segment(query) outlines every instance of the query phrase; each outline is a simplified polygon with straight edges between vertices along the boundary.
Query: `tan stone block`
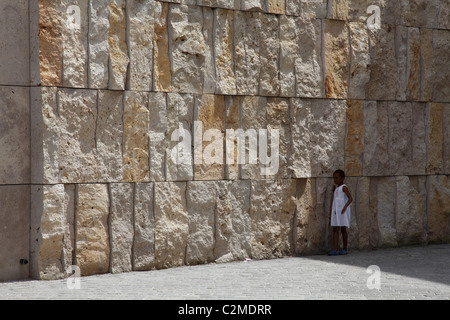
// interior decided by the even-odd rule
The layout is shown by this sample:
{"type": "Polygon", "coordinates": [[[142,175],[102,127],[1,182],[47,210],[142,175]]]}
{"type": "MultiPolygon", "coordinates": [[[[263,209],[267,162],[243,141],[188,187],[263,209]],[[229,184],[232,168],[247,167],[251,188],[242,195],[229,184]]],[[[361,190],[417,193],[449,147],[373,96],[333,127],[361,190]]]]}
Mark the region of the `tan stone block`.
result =
{"type": "Polygon", "coordinates": [[[446,56],[450,49],[450,30],[437,30],[433,30],[433,52],[435,69],[434,80],[433,101],[442,102],[450,102],[450,87],[447,85],[450,81],[450,68],[448,68],[448,61],[442,57],[446,56]]]}
{"type": "Polygon", "coordinates": [[[280,257],[292,254],[294,249],[293,230],[292,231],[295,211],[296,180],[281,179],[283,180],[252,180],[251,205],[252,237],[252,258],[257,259],[264,259],[280,257]]]}
{"type": "Polygon", "coordinates": [[[310,129],[312,120],[311,109],[312,100],[308,99],[300,99],[296,98],[291,100],[291,122],[292,148],[291,155],[292,159],[291,164],[292,175],[296,178],[306,178],[311,177],[311,150],[310,145],[311,133],[310,129]]]}
{"type": "Polygon", "coordinates": [[[237,10],[239,10],[241,5],[241,1],[239,0],[196,0],[196,4],[200,6],[216,7],[221,8],[237,10]]]}
{"type": "Polygon", "coordinates": [[[444,147],[443,153],[444,171],[446,175],[450,174],[450,104],[446,103],[448,104],[444,104],[443,115],[443,127],[444,143],[443,147],[444,147]]]}
{"type": "Polygon", "coordinates": [[[110,256],[110,273],[116,273],[128,272],[132,271],[132,254],[134,234],[133,212],[134,202],[134,185],[129,183],[112,183],[109,185],[110,195],[110,213],[109,222],[110,244],[111,251],[110,256]]]}
{"type": "Polygon", "coordinates": [[[128,46],[126,36],[126,2],[123,0],[112,0],[109,5],[109,9],[110,13],[109,18],[109,31],[108,35],[109,51],[109,81],[108,88],[114,90],[124,90],[126,86],[127,72],[129,65],[128,46]]]}
{"type": "Polygon", "coordinates": [[[391,175],[410,175],[414,174],[413,170],[412,151],[412,104],[408,102],[388,102],[389,128],[389,135],[388,150],[391,175]]]}
{"type": "Polygon", "coordinates": [[[0,180],[0,184],[24,184],[30,182],[30,92],[28,88],[24,87],[0,87],[0,180]]]}
{"type": "Polygon", "coordinates": [[[449,20],[450,12],[450,4],[448,1],[444,0],[440,0],[439,13],[437,28],[442,29],[450,29],[450,18],[449,20]]]}
{"type": "Polygon", "coordinates": [[[378,178],[360,177],[354,190],[354,206],[355,210],[353,211],[355,216],[358,228],[358,243],[359,249],[369,249],[378,247],[380,239],[380,237],[377,212],[378,213],[377,181],[380,179],[378,178]]]}
{"type": "Polygon", "coordinates": [[[295,0],[286,1],[286,15],[301,16],[305,18],[322,19],[326,18],[327,14],[327,10],[328,0],[317,0],[313,1],[295,0]]]}
{"type": "Polygon", "coordinates": [[[280,96],[285,97],[295,97],[296,95],[295,61],[298,57],[299,53],[299,44],[297,41],[295,27],[296,29],[295,18],[290,16],[281,15],[280,18],[280,96]]]}
{"type": "Polygon", "coordinates": [[[361,176],[363,172],[364,137],[365,135],[363,106],[363,101],[359,100],[348,100],[347,103],[348,108],[347,111],[347,124],[345,150],[345,171],[347,176],[361,176]]]}
{"type": "Polygon", "coordinates": [[[259,51],[260,55],[260,66],[259,95],[264,96],[279,96],[279,50],[280,46],[279,35],[279,21],[277,16],[272,14],[261,14],[261,25],[264,26],[261,30],[260,47],[259,51]]]}
{"type": "Polygon", "coordinates": [[[422,68],[421,95],[421,101],[431,101],[433,98],[434,78],[436,73],[435,68],[435,62],[433,56],[433,29],[420,28],[420,45],[422,68]]]}
{"type": "Polygon", "coordinates": [[[283,15],[285,14],[286,6],[286,0],[268,0],[268,12],[270,13],[283,15]]]}
{"type": "Polygon", "coordinates": [[[250,203],[251,181],[237,180],[235,181],[219,181],[215,183],[216,190],[215,213],[215,233],[214,256],[216,262],[229,262],[235,260],[242,260],[251,256],[251,241],[252,237],[251,228],[250,203]]]}
{"type": "Polygon", "coordinates": [[[155,182],[155,264],[157,269],[175,267],[184,265],[186,249],[189,234],[188,213],[186,195],[186,182],[155,182]]]}
{"type": "Polygon", "coordinates": [[[413,111],[412,118],[413,116],[412,122],[413,120],[412,126],[414,129],[412,132],[412,161],[413,171],[415,175],[424,175],[426,172],[427,155],[426,134],[426,116],[427,104],[423,103],[418,103],[414,102],[412,105],[413,111]]]}
{"type": "Polygon", "coordinates": [[[12,281],[29,279],[30,274],[29,265],[20,265],[20,259],[26,259],[31,261],[30,252],[30,186],[22,185],[9,185],[7,186],[0,186],[0,200],[2,204],[0,210],[0,224],[2,227],[2,231],[0,234],[0,240],[2,244],[0,247],[0,258],[2,262],[0,270],[0,281],[12,281]]]}
{"type": "MultiPolygon", "coordinates": [[[[232,141],[227,140],[225,143],[225,178],[234,180],[239,179],[240,175],[240,165],[238,164],[237,141],[235,139],[232,141]]],[[[235,96],[225,96],[225,108],[226,112],[225,119],[225,130],[236,130],[240,128],[240,105],[242,98],[235,96]]]]}
{"type": "Polygon", "coordinates": [[[108,193],[108,186],[104,184],[78,184],[77,189],[76,216],[76,265],[80,268],[82,276],[105,273],[109,272],[110,260],[110,246],[108,221],[110,201],[108,193]]]}
{"type": "Polygon", "coordinates": [[[88,82],[88,34],[89,30],[88,17],[88,0],[62,0],[59,8],[62,21],[62,44],[63,48],[62,67],[63,72],[62,77],[62,85],[65,87],[80,88],[87,88],[88,82]],[[75,6],[79,11],[74,11],[71,6],[75,6]]]}
{"type": "Polygon", "coordinates": [[[348,0],[331,0],[329,4],[328,5],[328,12],[327,17],[328,19],[341,20],[347,20],[348,18],[349,5],[348,0]]]}
{"type": "Polygon", "coordinates": [[[152,89],[153,73],[153,46],[154,22],[155,0],[133,0],[126,2],[127,26],[127,40],[129,48],[129,56],[130,62],[128,70],[129,74],[127,86],[128,90],[136,90],[149,91],[152,89]]]}
{"type": "Polygon", "coordinates": [[[348,97],[354,99],[365,99],[366,86],[370,78],[370,68],[369,39],[368,31],[364,23],[360,22],[349,22],[350,44],[351,48],[350,53],[350,73],[348,93],[348,97]]]}
{"type": "Polygon", "coordinates": [[[420,91],[421,71],[421,45],[420,32],[419,28],[408,28],[408,54],[407,77],[407,92],[406,94],[407,100],[420,100],[420,91]]]}
{"type": "Polygon", "coordinates": [[[153,85],[154,90],[159,91],[171,91],[171,73],[169,55],[169,38],[167,25],[167,21],[169,8],[169,4],[167,3],[156,1],[155,4],[154,30],[153,41],[154,76],[153,85]]]}
{"type": "Polygon", "coordinates": [[[260,59],[260,53],[261,17],[262,14],[258,12],[254,12],[234,11],[234,62],[236,82],[236,90],[238,95],[258,95],[259,90],[260,68],[261,70],[260,59]]]}
{"type": "Polygon", "coordinates": [[[444,129],[443,124],[444,112],[444,104],[438,103],[431,103],[427,105],[426,112],[426,148],[427,152],[426,169],[426,174],[440,174],[444,173],[444,161],[443,157],[444,139],[443,131],[444,129]]]}
{"type": "Polygon", "coordinates": [[[57,156],[59,160],[59,182],[64,183],[77,183],[94,182],[98,180],[98,160],[96,146],[97,104],[97,91],[81,89],[58,89],[58,124],[59,136],[57,156]]]}
{"type": "Polygon", "coordinates": [[[123,181],[132,182],[139,182],[148,181],[149,177],[149,141],[148,137],[149,129],[149,121],[148,94],[144,92],[126,91],[124,101],[124,122],[123,155],[123,181]]]}
{"type": "Polygon", "coordinates": [[[408,1],[400,1],[400,4],[402,16],[402,24],[416,27],[420,27],[435,28],[437,25],[437,19],[439,12],[439,0],[412,0],[408,1]]]}
{"type": "Polygon", "coordinates": [[[124,135],[123,114],[124,116],[123,97],[123,91],[102,90],[98,92],[98,115],[96,133],[96,147],[98,163],[98,182],[118,182],[122,181],[123,175],[122,150],[122,144],[124,135]]]}
{"type": "Polygon", "coordinates": [[[377,222],[379,230],[379,241],[378,246],[385,247],[393,247],[398,246],[398,240],[396,229],[395,211],[396,201],[396,177],[384,177],[382,178],[377,178],[376,191],[376,196],[377,200],[376,204],[377,212],[377,222]]]}
{"type": "Polygon", "coordinates": [[[133,265],[133,270],[152,270],[155,266],[155,227],[154,204],[154,183],[135,183],[134,202],[134,235],[132,251],[133,265]]]}
{"type": "Polygon", "coordinates": [[[222,180],[225,176],[225,152],[225,130],[224,126],[225,110],[225,105],[224,96],[214,95],[205,95],[196,97],[195,110],[195,117],[196,125],[201,125],[201,130],[194,131],[194,176],[195,180],[222,180]]]}
{"type": "Polygon", "coordinates": [[[389,126],[388,107],[386,102],[366,101],[368,102],[363,102],[364,124],[364,143],[363,166],[363,176],[381,176],[390,174],[390,166],[388,150],[389,140],[388,130],[389,126]]]}
{"type": "Polygon", "coordinates": [[[166,159],[165,159],[167,139],[171,139],[168,137],[167,102],[167,94],[160,92],[152,93],[149,93],[149,111],[150,115],[149,132],[149,143],[150,153],[149,157],[150,165],[149,181],[165,181],[165,169],[166,159]]]}
{"type": "Polygon", "coordinates": [[[267,12],[267,2],[264,0],[241,0],[241,10],[246,11],[256,11],[267,12]]]}
{"type": "Polygon", "coordinates": [[[218,9],[214,11],[214,19],[215,23],[214,27],[214,40],[215,48],[214,46],[216,73],[216,93],[221,94],[226,94],[231,95],[236,94],[236,78],[234,73],[233,44],[234,22],[234,10],[218,9]]]}
{"type": "Polygon", "coordinates": [[[428,225],[428,243],[448,243],[450,240],[450,218],[449,214],[450,210],[450,181],[448,176],[442,175],[433,175],[427,177],[427,182],[428,199],[427,203],[428,225]]]}

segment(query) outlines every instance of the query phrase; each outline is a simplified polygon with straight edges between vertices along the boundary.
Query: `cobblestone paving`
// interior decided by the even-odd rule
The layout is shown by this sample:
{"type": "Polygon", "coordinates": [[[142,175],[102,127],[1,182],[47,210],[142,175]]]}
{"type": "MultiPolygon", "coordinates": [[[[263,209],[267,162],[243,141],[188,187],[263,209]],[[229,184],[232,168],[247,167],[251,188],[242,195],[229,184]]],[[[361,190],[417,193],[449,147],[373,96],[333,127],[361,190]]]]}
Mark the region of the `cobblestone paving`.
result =
{"type": "Polygon", "coordinates": [[[0,299],[108,299],[140,300],[144,299],[181,300],[256,300],[324,299],[328,300],[343,299],[381,299],[385,300],[400,299],[429,299],[450,300],[450,245],[433,245],[424,247],[408,247],[393,249],[383,249],[372,251],[354,251],[345,256],[330,256],[290,257],[273,260],[239,262],[182,267],[163,270],[89,276],[80,278],[80,289],[68,289],[67,280],[47,281],[25,281],[0,283],[0,299]],[[380,273],[374,272],[375,268],[370,266],[378,266],[380,273]]]}

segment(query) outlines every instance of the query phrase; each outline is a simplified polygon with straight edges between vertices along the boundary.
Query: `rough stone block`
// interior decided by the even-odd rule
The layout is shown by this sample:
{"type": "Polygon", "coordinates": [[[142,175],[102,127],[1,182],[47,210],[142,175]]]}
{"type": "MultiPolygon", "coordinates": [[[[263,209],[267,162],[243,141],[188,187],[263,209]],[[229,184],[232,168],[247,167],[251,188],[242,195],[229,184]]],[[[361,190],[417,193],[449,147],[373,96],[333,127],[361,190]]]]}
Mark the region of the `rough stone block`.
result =
{"type": "Polygon", "coordinates": [[[82,276],[106,273],[109,271],[110,261],[110,251],[109,228],[108,224],[110,201],[108,191],[108,186],[104,184],[77,184],[76,219],[76,265],[80,268],[82,276]]]}
{"type": "Polygon", "coordinates": [[[295,97],[296,95],[295,61],[298,57],[299,53],[299,45],[296,40],[296,32],[295,30],[296,26],[294,17],[283,15],[280,18],[280,96],[285,97],[295,97]]]}
{"type": "Polygon", "coordinates": [[[444,173],[444,157],[443,159],[444,138],[443,134],[444,104],[436,103],[431,103],[427,105],[426,112],[426,148],[427,152],[426,163],[426,174],[440,174],[444,173]]]}
{"type": "MultiPolygon", "coordinates": [[[[236,130],[240,128],[240,106],[242,98],[235,96],[225,96],[225,107],[226,111],[225,120],[225,130],[236,130]]],[[[228,138],[225,145],[226,154],[225,171],[225,178],[234,180],[239,179],[240,175],[240,166],[238,162],[237,144],[236,140],[230,142],[228,138]]]]}
{"type": "Polygon", "coordinates": [[[279,96],[279,50],[280,46],[279,35],[279,21],[277,16],[272,14],[261,14],[261,25],[264,26],[261,30],[260,39],[260,67],[259,95],[264,96],[279,96]]]}
{"type": "Polygon", "coordinates": [[[114,90],[123,90],[126,88],[127,72],[130,60],[128,54],[129,49],[128,47],[126,35],[126,0],[111,0],[109,3],[109,29],[108,33],[109,55],[109,79],[108,88],[114,90]]]}
{"type": "Polygon", "coordinates": [[[134,185],[129,183],[112,183],[109,185],[110,191],[110,206],[109,229],[110,246],[111,250],[110,257],[110,273],[116,273],[128,272],[132,271],[132,253],[134,233],[133,213],[134,201],[134,185]]]}
{"type": "Polygon", "coordinates": [[[88,0],[62,0],[59,8],[62,21],[62,45],[63,49],[62,66],[63,73],[62,76],[62,85],[65,87],[80,88],[87,88],[88,82],[88,34],[89,30],[88,17],[88,0]],[[73,10],[74,5],[78,10],[73,10]]]}
{"type": "Polygon", "coordinates": [[[276,14],[284,15],[286,10],[286,0],[268,0],[268,5],[267,9],[269,13],[276,14]]]}
{"type": "Polygon", "coordinates": [[[129,73],[127,88],[130,90],[136,90],[149,91],[152,89],[153,71],[153,46],[154,20],[155,0],[134,0],[126,2],[127,24],[127,38],[129,50],[129,57],[130,61],[128,73],[129,73]]]}
{"type": "Polygon", "coordinates": [[[30,54],[29,28],[28,1],[24,0],[15,1],[7,0],[0,3],[0,84],[5,85],[30,85],[30,54]]]}
{"type": "Polygon", "coordinates": [[[388,102],[389,128],[389,137],[388,150],[391,175],[408,175],[413,174],[412,149],[412,104],[408,102],[405,103],[401,102],[388,102]]]}
{"type": "Polygon", "coordinates": [[[28,88],[24,87],[0,87],[0,184],[24,184],[30,182],[30,102],[30,92],[28,88]]]}
{"type": "Polygon", "coordinates": [[[2,204],[0,211],[0,224],[2,227],[2,231],[0,234],[0,240],[2,244],[0,247],[0,257],[1,261],[0,276],[0,281],[9,281],[24,280],[28,278],[30,274],[29,265],[20,265],[20,259],[25,259],[30,260],[30,186],[23,185],[9,186],[0,186],[0,200],[2,204]]]}
{"type": "Polygon", "coordinates": [[[339,20],[346,20],[348,19],[349,9],[349,5],[348,0],[330,0],[328,3],[328,10],[327,17],[328,19],[339,20]]]}
{"type": "Polygon", "coordinates": [[[109,73],[109,44],[108,40],[109,34],[109,0],[101,0],[99,1],[90,1],[89,4],[89,35],[88,33],[89,51],[88,84],[89,88],[104,89],[108,89],[109,73]]]}
{"type": "Polygon", "coordinates": [[[296,194],[296,180],[285,179],[281,180],[252,180],[251,203],[252,241],[252,258],[257,259],[278,258],[283,256],[292,254],[294,249],[294,242],[292,230],[296,205],[294,201],[296,194]]]}
{"type": "Polygon", "coordinates": [[[60,183],[74,183],[95,182],[98,178],[98,168],[95,135],[96,137],[97,111],[97,92],[92,90],[78,89],[60,89],[58,92],[58,117],[59,137],[51,137],[58,140],[59,176],[60,183]]]}
{"type": "Polygon", "coordinates": [[[448,243],[450,240],[450,180],[448,176],[442,175],[433,175],[427,177],[426,183],[428,195],[427,203],[428,223],[428,243],[448,243]]]}
{"type": "Polygon", "coordinates": [[[133,270],[149,270],[154,268],[155,264],[155,225],[154,202],[154,183],[135,183],[134,200],[134,237],[132,250],[133,266],[133,270]]]}
{"type": "Polygon", "coordinates": [[[167,95],[164,93],[158,92],[156,93],[149,93],[149,111],[150,115],[149,132],[149,144],[150,152],[149,157],[150,165],[149,181],[165,181],[166,158],[165,160],[167,139],[169,139],[167,112],[167,95]]]}
{"type": "Polygon", "coordinates": [[[123,119],[124,112],[123,101],[123,91],[102,90],[98,92],[98,115],[96,133],[96,147],[98,163],[98,182],[118,182],[122,181],[123,175],[122,150],[123,136],[124,138],[123,119]]]}
{"type": "Polygon", "coordinates": [[[186,190],[186,182],[155,182],[155,265],[157,269],[181,266],[185,264],[186,247],[189,235],[189,216],[187,207],[186,190]]]}
{"type": "Polygon", "coordinates": [[[234,71],[233,45],[234,23],[234,10],[218,9],[214,11],[214,19],[215,23],[214,30],[214,49],[215,57],[214,55],[216,74],[216,94],[226,94],[231,95],[236,94],[236,77],[234,71]]]}
{"type": "Polygon", "coordinates": [[[292,146],[291,150],[292,155],[291,168],[293,177],[298,178],[306,178],[311,177],[311,155],[310,144],[311,134],[310,130],[312,117],[311,114],[311,106],[312,100],[308,99],[301,99],[295,98],[291,100],[291,123],[292,146]]]}
{"type": "Polygon", "coordinates": [[[256,11],[267,12],[267,1],[263,0],[241,0],[241,10],[246,11],[256,11]]]}
{"type": "Polygon", "coordinates": [[[325,90],[327,98],[339,98],[343,99],[347,98],[350,61],[350,50],[348,41],[349,37],[347,24],[343,21],[333,20],[323,20],[324,38],[325,62],[325,90]]]}
{"type": "Polygon", "coordinates": [[[364,112],[363,110],[364,102],[360,100],[348,100],[347,103],[348,108],[347,111],[347,121],[345,151],[345,171],[347,176],[362,176],[363,170],[364,139],[365,132],[364,123],[364,112]]]}
{"type": "Polygon", "coordinates": [[[239,0],[196,0],[196,4],[200,6],[215,7],[228,9],[239,10],[241,5],[241,1],[239,0]]]}
{"type": "Polygon", "coordinates": [[[243,260],[244,258],[251,257],[251,240],[252,238],[251,231],[250,201],[251,181],[237,180],[235,181],[219,181],[215,184],[216,190],[215,215],[215,233],[214,256],[216,262],[228,262],[236,260],[243,260]]]}
{"type": "Polygon", "coordinates": [[[73,194],[66,193],[64,185],[59,184],[57,185],[40,185],[31,187],[31,252],[30,273],[33,278],[41,280],[52,280],[61,279],[66,277],[66,270],[72,263],[72,253],[73,245],[70,240],[74,236],[73,232],[74,206],[70,199],[73,199],[73,194]]]}
{"type": "Polygon", "coordinates": [[[148,93],[135,91],[126,91],[124,99],[123,136],[123,181],[132,182],[141,182],[148,181],[149,177],[149,140],[148,136],[149,130],[149,116],[148,101],[149,103],[148,93]]]}
{"type": "Polygon", "coordinates": [[[441,58],[447,56],[450,51],[450,30],[433,30],[433,51],[435,72],[434,76],[434,80],[433,101],[440,102],[450,102],[450,87],[447,85],[450,81],[450,68],[448,68],[448,60],[441,58]]]}
{"type": "Polygon", "coordinates": [[[260,68],[261,70],[260,59],[260,51],[261,17],[261,13],[255,12],[234,11],[234,62],[237,94],[242,95],[257,95],[259,90],[260,68]]]}
{"type": "Polygon", "coordinates": [[[224,179],[225,173],[224,167],[225,161],[225,130],[224,126],[225,110],[225,105],[224,96],[213,95],[196,96],[195,107],[195,116],[194,141],[194,176],[195,180],[220,180],[224,179]]]}
{"type": "Polygon", "coordinates": [[[157,91],[171,91],[171,71],[169,57],[169,37],[167,25],[168,20],[169,4],[163,2],[155,1],[154,24],[153,47],[153,59],[154,67],[153,73],[154,77],[153,82],[153,88],[157,91]]]}
{"type": "Polygon", "coordinates": [[[351,22],[347,25],[349,26],[350,40],[350,72],[348,93],[348,97],[352,99],[365,99],[366,86],[370,78],[370,69],[369,40],[368,30],[362,22],[351,22]]]}
{"type": "Polygon", "coordinates": [[[437,28],[437,19],[439,12],[439,8],[440,0],[411,0],[409,1],[400,1],[400,5],[402,16],[402,24],[416,27],[437,28]]]}

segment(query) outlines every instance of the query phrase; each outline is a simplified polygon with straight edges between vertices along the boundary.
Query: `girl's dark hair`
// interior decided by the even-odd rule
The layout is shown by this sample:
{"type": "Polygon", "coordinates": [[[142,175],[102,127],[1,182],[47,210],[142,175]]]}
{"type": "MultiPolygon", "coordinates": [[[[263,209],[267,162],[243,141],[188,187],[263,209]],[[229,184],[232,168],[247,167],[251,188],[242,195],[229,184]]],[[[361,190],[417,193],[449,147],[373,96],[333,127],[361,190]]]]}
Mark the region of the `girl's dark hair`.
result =
{"type": "Polygon", "coordinates": [[[338,174],[343,178],[345,178],[345,172],[343,170],[339,169],[334,172],[334,173],[338,174]]]}

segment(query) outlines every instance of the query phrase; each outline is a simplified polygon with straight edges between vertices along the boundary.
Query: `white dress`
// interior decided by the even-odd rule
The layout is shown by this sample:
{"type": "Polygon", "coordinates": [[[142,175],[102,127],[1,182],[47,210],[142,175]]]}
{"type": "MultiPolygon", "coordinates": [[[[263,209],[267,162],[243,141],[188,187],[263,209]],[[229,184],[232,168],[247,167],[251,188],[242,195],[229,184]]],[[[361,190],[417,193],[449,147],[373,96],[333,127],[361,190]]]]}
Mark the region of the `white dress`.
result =
{"type": "Polygon", "coordinates": [[[350,223],[351,213],[350,206],[347,207],[346,211],[342,215],[342,210],[348,200],[347,194],[343,191],[344,184],[335,189],[333,201],[332,205],[331,220],[331,226],[344,226],[348,228],[350,227],[350,223]]]}

